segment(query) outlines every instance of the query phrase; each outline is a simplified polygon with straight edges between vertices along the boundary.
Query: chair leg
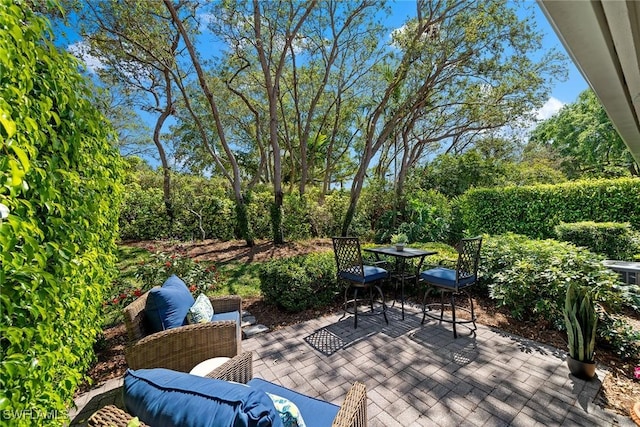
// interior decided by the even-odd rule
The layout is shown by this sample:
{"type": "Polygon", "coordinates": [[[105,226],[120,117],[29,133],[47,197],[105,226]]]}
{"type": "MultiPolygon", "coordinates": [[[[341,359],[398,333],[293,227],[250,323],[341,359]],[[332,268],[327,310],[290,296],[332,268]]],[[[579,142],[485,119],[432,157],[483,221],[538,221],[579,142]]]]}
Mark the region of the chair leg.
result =
{"type": "Polygon", "coordinates": [[[354,329],[357,328],[358,314],[357,310],[358,302],[358,296],[357,298],[358,292],[358,287],[354,287],[354,329]]]}
{"type": "MultiPolygon", "coordinates": [[[[386,323],[388,326],[389,322],[386,314],[387,308],[386,304],[384,301],[384,296],[382,290],[379,286],[375,286],[380,296],[382,305],[382,313],[386,323]]],[[[372,310],[373,308],[373,299],[372,301],[372,310]]]]}
{"type": "Polygon", "coordinates": [[[441,290],[441,296],[440,301],[441,311],[440,318],[441,322],[443,320],[444,306],[444,292],[445,291],[441,290]]]}
{"type": "Polygon", "coordinates": [[[423,297],[422,307],[423,317],[421,323],[423,325],[426,317],[427,307],[426,303],[427,299],[427,298],[433,288],[431,286],[427,286],[423,297]]]}
{"type": "Polygon", "coordinates": [[[350,287],[349,286],[345,286],[344,297],[344,304],[343,306],[344,312],[342,316],[339,320],[341,320],[346,317],[346,316],[348,312],[348,293],[350,289],[350,287]]]}
{"type": "Polygon", "coordinates": [[[455,297],[454,292],[451,292],[451,296],[450,298],[451,302],[452,316],[453,334],[455,340],[457,337],[456,324],[455,305],[455,297]]]}
{"type": "Polygon", "coordinates": [[[369,297],[370,309],[372,313],[374,312],[374,308],[373,291],[373,287],[371,286],[369,286],[369,290],[370,294],[369,297]]]}
{"type": "Polygon", "coordinates": [[[473,327],[473,331],[475,331],[477,330],[477,326],[475,322],[475,318],[473,301],[470,294],[467,292],[465,292],[469,300],[470,306],[471,319],[472,321],[473,327]]]}

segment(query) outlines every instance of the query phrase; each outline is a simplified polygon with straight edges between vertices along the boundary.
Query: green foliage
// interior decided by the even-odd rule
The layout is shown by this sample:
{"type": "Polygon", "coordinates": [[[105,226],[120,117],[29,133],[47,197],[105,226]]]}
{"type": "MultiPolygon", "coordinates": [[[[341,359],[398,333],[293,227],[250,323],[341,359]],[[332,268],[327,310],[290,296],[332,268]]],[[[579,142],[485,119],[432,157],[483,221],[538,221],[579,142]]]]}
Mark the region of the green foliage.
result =
{"type": "Polygon", "coordinates": [[[336,277],[335,262],[332,251],[276,260],[264,263],[261,267],[259,273],[261,288],[265,301],[272,303],[288,311],[297,312],[310,308],[316,308],[328,305],[339,291],[340,287],[337,283],[336,277]]]}
{"type": "Polygon", "coordinates": [[[256,238],[265,239],[272,239],[270,209],[273,202],[273,195],[268,189],[257,189],[247,195],[247,206],[249,217],[253,232],[256,238]]]}
{"type": "Polygon", "coordinates": [[[228,190],[221,180],[215,178],[207,179],[207,178],[176,174],[173,178],[172,200],[175,218],[169,233],[168,237],[179,238],[184,240],[213,239],[228,240],[234,238],[235,223],[236,219],[234,207],[235,203],[229,195],[228,190]]]}
{"type": "Polygon", "coordinates": [[[592,289],[594,300],[610,311],[617,311],[622,303],[623,296],[618,285],[618,275],[602,265],[600,257],[586,250],[565,242],[558,242],[554,240],[534,240],[521,235],[507,234],[499,236],[491,236],[484,239],[480,264],[480,286],[488,286],[489,294],[498,304],[509,309],[514,318],[548,322],[558,328],[562,327],[563,322],[562,307],[564,306],[567,286],[571,283],[592,289]]]}
{"type": "Polygon", "coordinates": [[[572,179],[582,178],[586,176],[599,177],[612,177],[629,176],[629,170],[634,170],[637,175],[640,171],[636,163],[592,90],[588,89],[580,94],[578,100],[572,104],[565,105],[559,113],[538,125],[532,134],[529,150],[535,150],[538,146],[551,148],[562,158],[561,167],[567,176],[572,179]]]}
{"type": "Polygon", "coordinates": [[[313,205],[306,196],[301,197],[298,192],[286,195],[283,202],[282,227],[285,238],[289,240],[301,240],[311,238],[310,215],[310,209],[313,205]]]}
{"type": "Polygon", "coordinates": [[[117,268],[119,273],[104,296],[103,306],[105,326],[111,326],[123,321],[122,309],[145,292],[155,286],[161,286],[170,275],[175,274],[185,282],[195,297],[202,293],[211,294],[221,290],[225,284],[225,281],[214,264],[207,262],[199,262],[183,255],[177,254],[168,254],[157,250],[155,246],[149,245],[144,248],[138,248],[123,246],[118,249],[118,259],[117,268]]]}
{"type": "Polygon", "coordinates": [[[125,241],[130,240],[150,240],[163,238],[168,236],[169,224],[169,220],[164,205],[162,188],[151,188],[143,189],[137,182],[127,183],[125,195],[122,206],[122,211],[119,218],[120,234],[121,239],[125,241]]]}
{"type": "Polygon", "coordinates": [[[565,305],[563,311],[568,339],[569,354],[573,359],[585,362],[594,362],[594,357],[597,323],[598,317],[592,297],[593,289],[578,285],[574,282],[570,282],[567,288],[566,293],[565,305]]]}
{"type": "Polygon", "coordinates": [[[567,241],[579,246],[583,246],[594,252],[605,255],[608,259],[633,261],[634,256],[640,256],[640,233],[634,231],[629,223],[616,223],[612,222],[598,223],[591,221],[585,221],[574,223],[562,223],[556,226],[555,230],[558,240],[563,241],[567,241]]]}
{"type": "Polygon", "coordinates": [[[227,194],[227,190],[220,180],[175,174],[173,180],[172,204],[175,220],[170,221],[164,205],[162,185],[162,176],[160,171],[133,171],[127,186],[126,195],[119,220],[122,240],[148,240],[168,238],[177,238],[182,240],[207,239],[205,238],[227,240],[234,238],[236,216],[234,212],[234,203],[227,194]]]}
{"type": "Polygon", "coordinates": [[[398,232],[408,234],[410,242],[418,242],[435,241],[440,242],[447,241],[449,234],[452,217],[450,204],[444,195],[432,190],[427,191],[417,190],[407,196],[407,201],[405,208],[404,216],[406,220],[398,226],[398,232]]]}
{"type": "Polygon", "coordinates": [[[202,263],[189,257],[175,254],[169,255],[164,252],[156,251],[150,255],[149,259],[140,263],[134,275],[143,284],[145,289],[148,289],[155,286],[161,286],[171,275],[175,275],[182,279],[192,292],[197,295],[201,293],[207,293],[218,288],[220,279],[215,265],[208,263],[202,263]]]}
{"type": "Polygon", "coordinates": [[[394,244],[404,244],[408,242],[409,240],[407,234],[403,233],[399,233],[397,234],[393,234],[391,237],[391,243],[394,244]]]}
{"type": "Polygon", "coordinates": [[[68,54],[55,48],[48,22],[30,11],[29,2],[0,0],[0,26],[3,30],[0,46],[0,281],[2,288],[0,294],[0,412],[14,416],[3,418],[4,425],[30,426],[36,424],[62,425],[76,389],[93,359],[93,344],[100,331],[102,298],[113,274],[115,243],[120,205],[122,166],[118,153],[111,147],[116,138],[110,126],[92,103],[92,94],[79,72],[80,64],[68,54]],[[28,414],[58,414],[54,419],[29,419],[28,414]]]}
{"type": "Polygon", "coordinates": [[[624,360],[629,360],[637,366],[640,364],[640,331],[637,330],[624,319],[618,316],[603,312],[598,325],[598,345],[610,349],[616,354],[624,360]]]}
{"type": "Polygon", "coordinates": [[[636,229],[640,228],[640,179],[622,178],[611,180],[595,180],[568,182],[556,185],[541,185],[522,187],[511,187],[484,189],[472,189],[459,198],[458,204],[464,229],[468,229],[470,234],[486,233],[491,234],[502,234],[506,232],[512,232],[536,238],[549,238],[555,236],[554,227],[562,222],[594,221],[599,222],[628,222],[636,229]]]}
{"type": "Polygon", "coordinates": [[[249,219],[248,207],[247,207],[246,203],[240,204],[236,202],[235,207],[237,230],[238,236],[245,240],[249,242],[254,242],[254,236],[249,219]]]}

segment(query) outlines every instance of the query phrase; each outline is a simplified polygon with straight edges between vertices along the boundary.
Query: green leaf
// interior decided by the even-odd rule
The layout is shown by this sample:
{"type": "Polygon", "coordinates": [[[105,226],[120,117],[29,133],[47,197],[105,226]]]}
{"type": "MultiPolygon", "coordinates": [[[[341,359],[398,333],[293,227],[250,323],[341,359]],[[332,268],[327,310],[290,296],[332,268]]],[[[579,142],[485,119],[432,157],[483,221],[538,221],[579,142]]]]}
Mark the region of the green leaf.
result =
{"type": "Polygon", "coordinates": [[[24,150],[12,143],[11,148],[14,152],[18,158],[21,164],[24,171],[27,172],[29,171],[30,165],[29,159],[27,155],[24,150]]]}
{"type": "Polygon", "coordinates": [[[15,123],[7,112],[0,110],[0,122],[3,126],[9,138],[11,138],[16,132],[16,125],[15,123]]]}

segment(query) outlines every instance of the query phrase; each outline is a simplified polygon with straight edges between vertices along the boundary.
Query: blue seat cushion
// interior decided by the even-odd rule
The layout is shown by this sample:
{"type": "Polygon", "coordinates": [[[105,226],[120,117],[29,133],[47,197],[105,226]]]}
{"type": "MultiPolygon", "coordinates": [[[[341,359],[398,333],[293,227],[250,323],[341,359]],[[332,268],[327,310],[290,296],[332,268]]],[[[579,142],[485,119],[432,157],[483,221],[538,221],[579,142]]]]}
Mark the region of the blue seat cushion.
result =
{"type": "Polygon", "coordinates": [[[338,274],[340,278],[348,281],[359,283],[368,283],[384,279],[388,277],[388,273],[385,269],[375,266],[363,265],[364,273],[364,278],[356,274],[350,273],[346,271],[342,271],[338,274]]]}
{"type": "MultiPolygon", "coordinates": [[[[420,278],[427,282],[441,287],[454,289],[456,286],[456,270],[439,267],[424,271],[420,274],[420,278]]],[[[459,282],[459,287],[461,288],[469,285],[475,282],[475,276],[468,276],[470,277],[461,278],[459,282]]]]}
{"type": "Polygon", "coordinates": [[[241,326],[241,322],[240,313],[237,311],[234,311],[230,312],[214,313],[212,317],[211,316],[211,321],[222,321],[231,320],[235,321],[238,325],[239,327],[241,326]]]}
{"type": "Polygon", "coordinates": [[[253,388],[285,398],[294,403],[298,408],[307,427],[330,427],[338,412],[340,407],[329,402],[310,397],[259,378],[254,378],[247,383],[253,388]]]}
{"type": "Polygon", "coordinates": [[[156,287],[151,289],[147,297],[145,308],[145,314],[147,323],[151,330],[149,332],[153,333],[181,326],[186,325],[187,321],[186,317],[189,310],[195,301],[191,293],[182,280],[175,275],[171,275],[164,283],[161,287],[156,287]]]}
{"type": "Polygon", "coordinates": [[[241,384],[197,376],[161,368],[128,370],[124,378],[123,394],[125,407],[128,412],[145,423],[154,426],[211,427],[282,427],[282,422],[270,398],[264,391],[241,384]]]}

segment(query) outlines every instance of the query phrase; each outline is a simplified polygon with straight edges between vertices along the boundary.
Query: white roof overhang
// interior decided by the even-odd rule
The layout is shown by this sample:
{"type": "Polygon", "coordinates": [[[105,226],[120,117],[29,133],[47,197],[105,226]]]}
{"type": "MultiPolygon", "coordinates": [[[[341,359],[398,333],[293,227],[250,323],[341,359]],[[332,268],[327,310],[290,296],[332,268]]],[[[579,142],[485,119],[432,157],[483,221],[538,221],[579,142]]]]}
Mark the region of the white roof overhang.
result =
{"type": "Polygon", "coordinates": [[[615,127],[637,162],[640,162],[640,2],[633,0],[596,0],[592,1],[536,0],[570,56],[602,104],[615,127]]]}

